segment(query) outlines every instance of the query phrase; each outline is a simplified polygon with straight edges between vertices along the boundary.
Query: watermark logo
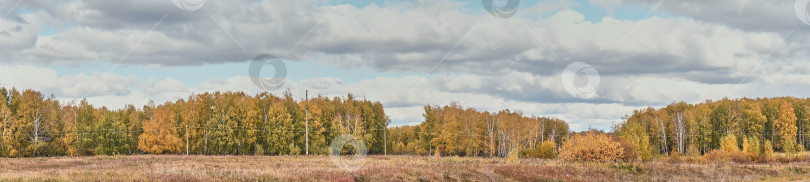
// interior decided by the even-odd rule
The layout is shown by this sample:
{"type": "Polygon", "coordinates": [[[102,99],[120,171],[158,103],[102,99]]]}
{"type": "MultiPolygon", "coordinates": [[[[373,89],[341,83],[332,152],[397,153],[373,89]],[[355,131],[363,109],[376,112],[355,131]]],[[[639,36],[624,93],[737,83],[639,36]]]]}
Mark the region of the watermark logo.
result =
{"type": "Polygon", "coordinates": [[[807,25],[810,25],[810,14],[808,14],[807,8],[810,3],[810,0],[796,0],[794,6],[795,13],[801,21],[807,25]]]}
{"type": "Polygon", "coordinates": [[[352,135],[344,134],[335,138],[332,142],[330,146],[330,157],[335,165],[348,171],[355,171],[360,169],[364,164],[367,153],[367,149],[365,145],[362,140],[352,135]],[[349,147],[353,148],[353,155],[347,159],[345,157],[341,157],[341,153],[345,147],[349,147]]]}
{"type": "Polygon", "coordinates": [[[561,81],[566,91],[571,95],[581,99],[589,99],[595,97],[597,89],[600,84],[600,77],[598,72],[595,68],[590,65],[586,63],[580,62],[575,62],[568,65],[562,73],[561,77],[561,81]],[[576,78],[578,74],[583,74],[587,77],[587,81],[584,85],[578,86],[576,83],[576,78]]]}
{"type": "Polygon", "coordinates": [[[496,6],[494,0],[482,0],[482,3],[485,10],[494,17],[506,19],[511,17],[517,12],[520,1],[521,0],[508,0],[504,6],[500,7],[496,6]]]}
{"type": "Polygon", "coordinates": [[[198,10],[204,5],[205,1],[206,0],[171,0],[171,2],[179,8],[186,11],[194,11],[198,10]]]}
{"type": "Polygon", "coordinates": [[[257,86],[265,90],[272,91],[281,88],[286,81],[287,72],[287,68],[283,61],[277,57],[272,55],[266,54],[262,54],[255,57],[252,61],[249,68],[249,75],[252,82],[257,86]],[[274,72],[274,76],[269,78],[262,76],[262,72],[266,70],[265,67],[273,67],[274,72]]]}
{"type": "Polygon", "coordinates": [[[137,35],[137,33],[132,33],[128,34],[126,39],[127,39],[128,44],[130,48],[134,47],[139,44],[138,43],[141,36],[142,37],[141,35],[137,35]]]}

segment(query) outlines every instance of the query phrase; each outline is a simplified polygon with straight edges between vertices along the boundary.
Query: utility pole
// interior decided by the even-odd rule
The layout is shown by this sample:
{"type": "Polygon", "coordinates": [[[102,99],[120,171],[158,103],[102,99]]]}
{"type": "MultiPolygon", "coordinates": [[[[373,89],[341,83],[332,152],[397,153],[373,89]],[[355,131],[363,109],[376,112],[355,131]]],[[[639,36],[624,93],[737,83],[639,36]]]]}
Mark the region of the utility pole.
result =
{"type": "Polygon", "coordinates": [[[305,145],[306,155],[310,154],[309,153],[309,144],[308,140],[309,136],[308,127],[308,90],[305,90],[305,120],[306,136],[305,134],[306,142],[306,147],[305,145]]]}
{"type": "Polygon", "coordinates": [[[187,151],[186,155],[190,154],[189,153],[189,136],[188,129],[188,125],[186,125],[186,133],[185,131],[186,139],[186,145],[187,151]]]}
{"type": "Polygon", "coordinates": [[[384,155],[387,155],[387,132],[386,134],[387,130],[387,127],[385,127],[384,130],[384,155]]]}

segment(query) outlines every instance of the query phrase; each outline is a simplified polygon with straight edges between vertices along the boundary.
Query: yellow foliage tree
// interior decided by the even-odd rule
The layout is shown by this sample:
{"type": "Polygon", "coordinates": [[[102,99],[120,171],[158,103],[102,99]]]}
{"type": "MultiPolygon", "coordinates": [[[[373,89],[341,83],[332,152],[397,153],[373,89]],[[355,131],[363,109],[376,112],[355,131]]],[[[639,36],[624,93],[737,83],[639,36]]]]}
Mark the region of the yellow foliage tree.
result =
{"type": "Polygon", "coordinates": [[[795,146],[795,139],[797,135],[797,131],[798,129],[796,125],[797,117],[795,116],[794,109],[793,105],[787,101],[783,101],[780,110],[778,118],[774,121],[776,136],[776,140],[772,142],[774,142],[777,148],[784,150],[786,144],[791,145],[786,147],[790,150],[794,144],[795,146]]]}
{"type": "Polygon", "coordinates": [[[175,115],[169,108],[163,107],[159,107],[154,110],[154,115],[151,120],[143,121],[143,133],[139,138],[139,143],[138,148],[151,154],[178,153],[182,144],[182,143],[178,136],[176,129],[171,123],[174,121],[175,115]]]}
{"type": "Polygon", "coordinates": [[[744,139],[743,144],[743,152],[752,157],[756,157],[760,155],[761,151],[761,147],[760,147],[758,138],[757,137],[753,137],[749,139],[748,138],[744,139]]]}
{"type": "Polygon", "coordinates": [[[730,134],[726,136],[721,140],[721,150],[725,152],[731,153],[735,153],[740,152],[740,149],[738,145],[737,144],[736,136],[734,134],[730,134]]]}
{"type": "Polygon", "coordinates": [[[558,158],[565,161],[594,161],[598,162],[617,161],[622,157],[623,153],[622,149],[620,147],[618,142],[616,142],[605,134],[601,133],[586,133],[584,134],[579,134],[572,137],[562,147],[558,158]]]}
{"type": "Polygon", "coordinates": [[[773,155],[774,151],[772,146],[772,142],[768,140],[766,140],[762,147],[762,152],[760,157],[765,161],[773,161],[774,159],[773,155]]]}

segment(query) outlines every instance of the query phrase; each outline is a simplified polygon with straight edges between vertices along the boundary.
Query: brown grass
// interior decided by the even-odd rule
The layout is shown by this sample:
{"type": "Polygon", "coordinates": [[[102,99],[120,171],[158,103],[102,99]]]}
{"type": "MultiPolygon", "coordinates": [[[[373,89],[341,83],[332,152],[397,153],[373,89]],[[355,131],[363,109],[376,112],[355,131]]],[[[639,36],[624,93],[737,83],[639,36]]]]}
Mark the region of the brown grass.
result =
{"type": "Polygon", "coordinates": [[[195,181],[629,181],[724,181],[805,179],[810,178],[810,163],[803,162],[782,164],[736,164],[732,163],[700,164],[667,163],[663,162],[622,163],[563,162],[553,160],[533,159],[521,159],[519,163],[508,163],[502,158],[432,157],[410,156],[369,156],[363,168],[354,172],[349,172],[335,166],[328,156],[224,156],[139,155],[135,156],[62,157],[42,158],[0,159],[0,181],[195,181]]]}

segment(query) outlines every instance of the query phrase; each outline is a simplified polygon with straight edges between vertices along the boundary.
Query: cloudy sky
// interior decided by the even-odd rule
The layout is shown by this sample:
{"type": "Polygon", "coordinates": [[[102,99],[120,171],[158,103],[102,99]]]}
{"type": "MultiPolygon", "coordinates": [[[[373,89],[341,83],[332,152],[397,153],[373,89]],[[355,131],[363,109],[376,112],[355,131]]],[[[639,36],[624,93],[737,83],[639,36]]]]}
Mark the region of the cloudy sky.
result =
{"type": "Polygon", "coordinates": [[[342,96],[348,93],[382,102],[394,125],[415,124],[422,121],[422,107],[427,104],[445,105],[455,100],[464,106],[491,111],[506,109],[518,110],[527,115],[558,117],[568,121],[574,131],[590,128],[606,129],[634,110],[649,106],[660,107],[676,101],[697,102],[728,97],[810,96],[809,26],[806,0],[521,0],[513,10],[506,0],[496,0],[490,4],[476,0],[242,0],[216,1],[191,0],[0,0],[0,86],[39,90],[67,102],[83,97],[95,105],[119,108],[127,104],[143,105],[150,99],[158,103],[208,91],[282,92],[289,89],[300,99],[306,89],[313,95],[342,96]],[[277,71],[287,71],[281,88],[270,88],[251,82],[251,61],[260,54],[275,55],[285,66],[259,66],[261,78],[272,77],[277,71]]]}

